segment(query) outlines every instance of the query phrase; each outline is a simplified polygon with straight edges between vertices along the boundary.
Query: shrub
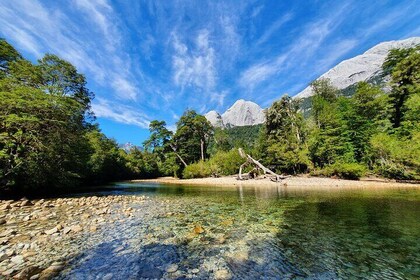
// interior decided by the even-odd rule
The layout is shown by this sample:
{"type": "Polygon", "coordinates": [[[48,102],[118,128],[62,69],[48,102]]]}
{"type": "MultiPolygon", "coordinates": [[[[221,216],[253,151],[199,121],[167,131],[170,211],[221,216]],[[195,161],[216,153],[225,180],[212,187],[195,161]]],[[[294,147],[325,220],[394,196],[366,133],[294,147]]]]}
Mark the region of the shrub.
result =
{"type": "Polygon", "coordinates": [[[238,150],[237,149],[233,149],[227,152],[220,151],[215,154],[209,161],[213,172],[219,175],[230,175],[238,173],[239,167],[241,164],[245,162],[245,161],[239,154],[238,150]]]}
{"type": "Polygon", "coordinates": [[[397,134],[393,135],[388,135],[384,133],[375,134],[371,139],[371,141],[375,171],[384,177],[396,179],[420,179],[420,131],[414,131],[411,136],[402,136],[397,134]]]}
{"type": "Polygon", "coordinates": [[[375,171],[377,173],[385,177],[386,178],[394,179],[407,180],[416,179],[416,177],[414,173],[409,171],[405,165],[392,162],[384,162],[381,164],[376,166],[375,171]]]}
{"type": "Polygon", "coordinates": [[[199,161],[199,162],[191,164],[186,167],[185,168],[183,172],[183,178],[187,179],[196,178],[200,178],[209,177],[212,173],[212,169],[209,162],[201,161],[199,161]]]}
{"type": "Polygon", "coordinates": [[[332,176],[336,176],[340,178],[346,179],[357,180],[365,174],[367,170],[365,166],[357,163],[336,163],[334,164],[325,166],[323,169],[312,172],[313,175],[318,175],[330,177],[332,176]]]}

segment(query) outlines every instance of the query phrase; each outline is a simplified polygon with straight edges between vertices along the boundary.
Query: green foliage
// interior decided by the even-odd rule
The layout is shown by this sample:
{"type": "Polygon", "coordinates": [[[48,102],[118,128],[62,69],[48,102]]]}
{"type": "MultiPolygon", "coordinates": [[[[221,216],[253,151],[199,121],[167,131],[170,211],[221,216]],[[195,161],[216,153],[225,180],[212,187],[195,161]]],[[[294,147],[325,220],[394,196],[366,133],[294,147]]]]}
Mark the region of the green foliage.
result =
{"type": "Polygon", "coordinates": [[[149,130],[151,134],[150,136],[143,144],[146,150],[156,152],[160,154],[167,150],[168,146],[169,143],[172,137],[172,132],[167,129],[166,127],[166,123],[165,121],[161,121],[153,120],[149,125],[149,130]]]}
{"type": "Polygon", "coordinates": [[[120,179],[126,177],[128,172],[126,164],[126,154],[123,150],[119,149],[116,141],[108,138],[102,133],[96,129],[86,133],[86,137],[88,140],[91,151],[88,163],[88,172],[86,182],[93,184],[100,184],[120,179]]]}
{"type": "Polygon", "coordinates": [[[177,128],[176,132],[174,136],[174,145],[177,151],[184,160],[188,163],[192,163],[207,157],[207,149],[209,141],[213,133],[213,127],[204,116],[198,114],[192,110],[187,110],[181,117],[177,124],[177,128]]]}
{"type": "Polygon", "coordinates": [[[191,164],[188,165],[183,171],[183,178],[187,179],[196,178],[203,178],[208,177],[213,174],[212,173],[212,169],[209,163],[203,161],[199,161],[199,162],[191,164]]]}
{"type": "Polygon", "coordinates": [[[138,178],[155,178],[160,175],[158,163],[159,163],[158,155],[156,154],[145,151],[144,153],[137,148],[135,148],[130,151],[126,158],[127,160],[127,165],[131,174],[131,177],[138,178]]]}
{"type": "Polygon", "coordinates": [[[328,165],[326,166],[322,169],[311,172],[312,175],[324,176],[329,177],[334,176],[345,179],[356,180],[366,174],[367,170],[365,166],[357,163],[333,163],[335,164],[328,165]]]}
{"type": "Polygon", "coordinates": [[[253,150],[258,142],[258,138],[263,125],[259,124],[260,125],[246,126],[242,126],[227,128],[215,128],[213,137],[210,138],[209,147],[209,153],[212,155],[219,151],[228,151],[234,148],[243,148],[247,150],[253,150]]]}
{"type": "Polygon", "coordinates": [[[357,83],[355,94],[345,102],[347,106],[340,109],[342,118],[346,125],[349,132],[348,138],[353,149],[354,157],[355,161],[370,164],[369,158],[371,153],[369,140],[372,136],[374,134],[381,131],[385,131],[391,127],[387,112],[389,110],[388,101],[388,95],[384,94],[378,87],[370,85],[365,82],[357,83]]]}
{"type": "Polygon", "coordinates": [[[401,179],[420,179],[420,131],[415,131],[411,137],[403,137],[396,135],[391,135],[384,133],[380,133],[373,136],[371,140],[371,144],[375,155],[375,167],[377,172],[385,177],[401,179]]]}
{"type": "Polygon", "coordinates": [[[213,173],[219,175],[230,175],[238,173],[239,167],[243,162],[244,164],[244,159],[240,157],[238,150],[235,148],[227,152],[221,151],[220,151],[213,155],[211,159],[209,160],[209,164],[212,168],[213,173]]]}
{"type": "Polygon", "coordinates": [[[0,39],[0,78],[4,78],[7,75],[9,68],[11,62],[15,62],[20,60],[23,59],[20,53],[11,45],[5,40],[1,38],[0,39]]]}
{"type": "Polygon", "coordinates": [[[178,158],[175,153],[171,152],[165,154],[165,158],[163,162],[161,163],[159,167],[159,171],[160,175],[165,176],[169,176],[180,177],[181,173],[181,163],[180,163],[178,158]]]}
{"type": "MultiPolygon", "coordinates": [[[[390,96],[390,102],[392,106],[391,115],[392,116],[391,121],[394,128],[399,128],[407,110],[406,102],[412,94],[420,92],[420,45],[418,47],[402,51],[401,52],[408,55],[405,57],[400,57],[392,68],[391,77],[391,82],[392,90],[390,96]]],[[[392,51],[388,57],[389,61],[392,51]]]]}
{"type": "Polygon", "coordinates": [[[243,148],[247,150],[251,150],[255,146],[256,140],[257,139],[263,125],[255,125],[251,126],[243,126],[233,127],[225,130],[230,140],[231,146],[230,148],[243,148]]]}
{"type": "MultiPolygon", "coordinates": [[[[49,94],[45,90],[46,77],[51,76],[63,69],[51,68],[42,68],[43,64],[35,65],[26,60],[2,39],[0,43],[1,68],[3,72],[0,81],[0,179],[2,188],[13,189],[28,189],[64,187],[74,186],[81,182],[87,175],[89,155],[91,151],[85,133],[90,129],[86,119],[92,96],[85,87],[86,82],[74,67],[55,56],[54,61],[58,64],[64,64],[68,68],[73,70],[72,75],[80,78],[72,81],[72,91],[65,90],[66,84],[57,84],[56,89],[68,92],[63,95],[49,94]],[[83,92],[85,98],[80,98],[83,92]]],[[[72,79],[64,72],[62,79],[72,79]]]]}
{"type": "Polygon", "coordinates": [[[215,175],[219,176],[224,175],[230,175],[238,173],[239,167],[243,162],[244,164],[244,159],[241,158],[237,149],[233,149],[227,152],[223,151],[218,151],[216,154],[212,156],[210,160],[204,161],[200,161],[196,163],[188,165],[183,172],[183,178],[187,179],[194,178],[200,178],[207,177],[211,175],[215,175]]]}
{"type": "Polygon", "coordinates": [[[47,54],[35,65],[25,59],[10,45],[4,40],[0,40],[0,189],[18,192],[25,191],[51,191],[57,188],[69,188],[84,184],[98,184],[129,177],[154,176],[156,172],[156,160],[148,155],[142,155],[142,163],[136,163],[136,167],[142,166],[137,173],[129,156],[119,148],[114,140],[109,139],[90,123],[91,119],[90,103],[93,95],[86,87],[86,80],[74,66],[56,56],[47,54]]]}
{"type": "Polygon", "coordinates": [[[46,94],[41,90],[23,85],[16,85],[10,86],[8,79],[2,79],[0,83],[0,121],[1,179],[3,187],[9,187],[18,186],[26,189],[39,186],[66,186],[70,185],[81,176],[87,158],[86,143],[83,139],[84,127],[82,105],[73,99],[68,97],[62,98],[46,94]]]}
{"type": "Polygon", "coordinates": [[[310,132],[308,139],[308,144],[309,156],[315,167],[321,167],[332,164],[338,161],[347,162],[354,162],[354,151],[351,139],[351,132],[346,121],[346,117],[351,109],[351,105],[348,99],[344,97],[337,98],[337,90],[333,88],[328,80],[320,80],[323,82],[313,88],[315,93],[312,99],[313,108],[311,111],[311,123],[309,128],[310,132]]]}
{"type": "Polygon", "coordinates": [[[306,129],[303,116],[299,111],[299,101],[291,98],[285,94],[280,100],[273,103],[266,113],[266,121],[262,136],[260,139],[259,154],[262,156],[264,163],[279,172],[295,173],[307,171],[309,163],[306,146],[304,144],[306,136],[306,129]]]}

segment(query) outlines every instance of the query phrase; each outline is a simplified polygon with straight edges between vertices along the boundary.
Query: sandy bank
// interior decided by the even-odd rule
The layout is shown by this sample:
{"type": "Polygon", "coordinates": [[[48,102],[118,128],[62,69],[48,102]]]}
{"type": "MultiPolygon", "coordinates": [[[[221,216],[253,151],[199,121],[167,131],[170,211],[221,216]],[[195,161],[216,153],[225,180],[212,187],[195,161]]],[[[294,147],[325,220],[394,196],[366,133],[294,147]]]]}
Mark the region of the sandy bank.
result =
{"type": "Polygon", "coordinates": [[[420,184],[404,183],[399,183],[393,180],[389,180],[377,178],[362,178],[360,181],[339,179],[302,176],[295,176],[289,177],[279,182],[273,182],[267,178],[250,180],[237,180],[235,176],[225,176],[227,177],[213,178],[185,179],[178,179],[171,177],[165,177],[154,179],[131,180],[134,182],[151,182],[167,184],[185,185],[218,186],[277,186],[281,185],[289,187],[321,188],[329,188],[333,187],[346,188],[369,188],[373,187],[378,188],[398,187],[411,188],[419,188],[420,184]]]}

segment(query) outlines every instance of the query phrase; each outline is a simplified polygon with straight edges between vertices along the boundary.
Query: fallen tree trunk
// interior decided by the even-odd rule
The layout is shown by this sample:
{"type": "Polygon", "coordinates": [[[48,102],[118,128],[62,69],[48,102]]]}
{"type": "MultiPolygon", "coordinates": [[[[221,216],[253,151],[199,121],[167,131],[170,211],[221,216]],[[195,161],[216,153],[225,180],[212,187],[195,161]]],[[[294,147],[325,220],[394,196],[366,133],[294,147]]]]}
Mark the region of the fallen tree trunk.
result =
{"type": "Polygon", "coordinates": [[[245,153],[242,149],[243,148],[239,148],[238,151],[242,158],[246,159],[246,162],[245,162],[240,166],[239,171],[239,180],[245,180],[242,176],[242,171],[244,167],[250,164],[254,165],[256,167],[253,169],[261,169],[264,173],[265,174],[269,174],[275,177],[275,180],[271,180],[277,182],[278,182],[288,177],[286,176],[279,175],[269,169],[263,165],[258,161],[254,159],[248,154],[245,153]]]}

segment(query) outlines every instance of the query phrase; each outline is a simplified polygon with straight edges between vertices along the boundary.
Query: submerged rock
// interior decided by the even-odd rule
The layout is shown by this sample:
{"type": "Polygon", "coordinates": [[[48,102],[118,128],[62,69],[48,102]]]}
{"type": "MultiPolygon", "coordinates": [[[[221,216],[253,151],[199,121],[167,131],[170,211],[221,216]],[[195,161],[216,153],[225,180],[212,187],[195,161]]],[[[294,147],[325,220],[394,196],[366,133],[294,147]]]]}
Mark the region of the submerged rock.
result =
{"type": "Polygon", "coordinates": [[[171,273],[173,273],[177,271],[178,269],[178,265],[176,264],[172,264],[170,265],[166,268],[166,272],[171,273]]]}
{"type": "Polygon", "coordinates": [[[230,272],[226,269],[221,269],[223,270],[219,270],[215,272],[214,277],[215,279],[220,280],[228,280],[232,279],[232,276],[230,272]]]}
{"type": "Polygon", "coordinates": [[[200,225],[196,225],[194,228],[194,233],[197,234],[201,234],[205,232],[204,228],[200,225]]]}

